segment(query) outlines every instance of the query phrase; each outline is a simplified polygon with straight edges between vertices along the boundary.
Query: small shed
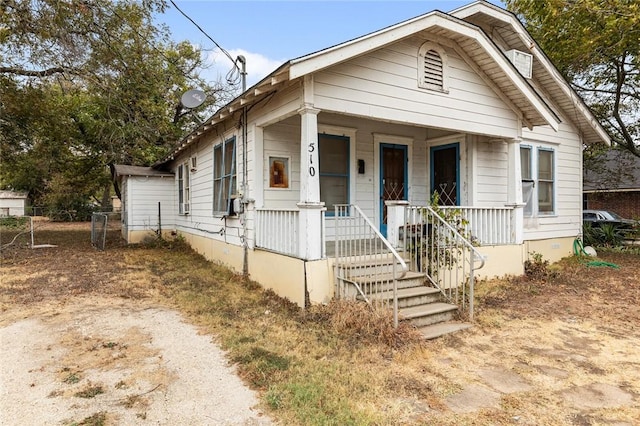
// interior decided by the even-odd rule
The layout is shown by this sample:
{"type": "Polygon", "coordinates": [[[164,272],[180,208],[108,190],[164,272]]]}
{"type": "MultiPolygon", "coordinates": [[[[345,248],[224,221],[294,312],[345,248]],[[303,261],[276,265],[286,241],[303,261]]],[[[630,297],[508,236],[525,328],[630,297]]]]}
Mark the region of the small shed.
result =
{"type": "Polygon", "coordinates": [[[2,190],[0,193],[0,216],[4,217],[7,216],[23,216],[28,212],[29,202],[27,192],[22,192],[6,190],[2,190]]]}
{"type": "Polygon", "coordinates": [[[122,165],[112,165],[111,170],[115,190],[121,202],[122,237],[129,243],[139,243],[148,237],[172,232],[175,226],[175,198],[173,189],[175,184],[175,177],[173,173],[149,167],[122,165]]]}

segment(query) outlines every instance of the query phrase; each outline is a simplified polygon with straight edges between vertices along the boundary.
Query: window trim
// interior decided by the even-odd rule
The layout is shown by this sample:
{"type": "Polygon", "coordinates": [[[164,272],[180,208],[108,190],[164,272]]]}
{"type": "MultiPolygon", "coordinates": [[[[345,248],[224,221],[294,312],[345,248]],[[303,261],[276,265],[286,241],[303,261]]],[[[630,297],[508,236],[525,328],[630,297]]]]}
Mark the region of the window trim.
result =
{"type": "Polygon", "coordinates": [[[445,93],[449,93],[448,80],[448,56],[443,47],[436,43],[431,41],[427,41],[420,46],[417,58],[417,71],[418,87],[429,90],[445,93]],[[440,58],[442,66],[442,86],[425,82],[425,62],[427,53],[431,51],[436,52],[440,58]]]}
{"type": "Polygon", "coordinates": [[[536,186],[534,178],[534,151],[532,145],[523,145],[521,144],[519,148],[520,150],[520,169],[522,186],[521,184],[522,199],[524,203],[523,210],[525,217],[534,217],[536,214],[535,207],[537,196],[534,195],[536,186]],[[529,173],[528,177],[524,177],[522,165],[522,151],[527,151],[529,160],[528,169],[529,173]],[[525,201],[525,183],[530,183],[532,187],[531,205],[525,201]]]}
{"type": "Polygon", "coordinates": [[[266,189],[273,190],[279,190],[277,191],[287,190],[287,191],[291,189],[291,165],[292,163],[291,156],[285,155],[272,155],[267,155],[268,175],[268,188],[266,189]],[[278,160],[283,160],[284,166],[285,183],[278,185],[274,185],[272,182],[273,164],[278,160]]]}
{"type": "MultiPolygon", "coordinates": [[[[555,148],[544,146],[536,146],[524,144],[520,146],[520,150],[529,150],[530,167],[530,178],[524,178],[522,167],[521,170],[521,182],[531,182],[533,185],[533,191],[531,201],[531,214],[525,214],[525,217],[548,217],[557,215],[557,172],[556,168],[557,160],[556,156],[557,152],[555,148]],[[540,197],[539,193],[541,186],[541,182],[551,184],[551,193],[550,210],[540,210],[540,197]],[[551,163],[550,167],[551,179],[540,179],[540,162],[541,152],[547,152],[551,154],[551,163]]],[[[524,188],[523,190],[523,198],[524,196],[524,188]]]]}
{"type": "Polygon", "coordinates": [[[177,180],[178,200],[178,215],[189,215],[190,213],[191,202],[190,195],[190,180],[189,159],[179,163],[176,176],[177,180]]]}
{"type": "Polygon", "coordinates": [[[229,212],[229,205],[235,192],[237,181],[236,165],[237,159],[237,149],[236,136],[234,135],[224,139],[219,143],[214,145],[212,151],[212,158],[213,162],[212,169],[212,208],[214,216],[226,216],[229,212]],[[222,182],[221,187],[224,188],[225,179],[230,179],[228,192],[226,200],[227,200],[226,206],[222,206],[223,210],[217,209],[219,203],[224,203],[221,198],[223,190],[216,198],[216,182],[218,181],[222,182]],[[233,144],[231,165],[231,169],[229,173],[225,173],[225,159],[226,148],[228,144],[233,144]],[[222,154],[221,161],[222,171],[219,177],[216,177],[216,150],[219,149],[222,154]]]}
{"type": "Polygon", "coordinates": [[[533,147],[530,145],[520,145],[521,170],[521,180],[524,181],[533,181],[533,147]],[[529,151],[528,152],[529,165],[528,163],[529,176],[528,177],[524,177],[523,173],[522,164],[522,154],[523,150],[529,151]]]}
{"type": "Polygon", "coordinates": [[[550,148],[539,146],[536,151],[537,161],[536,180],[538,184],[538,190],[536,191],[537,199],[536,208],[539,216],[551,216],[556,214],[556,175],[555,164],[556,166],[555,150],[550,148]],[[550,210],[540,211],[540,201],[539,192],[542,187],[541,182],[547,183],[551,183],[551,193],[550,210]],[[550,167],[551,179],[540,179],[540,152],[547,152],[551,154],[551,163],[550,167]]]}

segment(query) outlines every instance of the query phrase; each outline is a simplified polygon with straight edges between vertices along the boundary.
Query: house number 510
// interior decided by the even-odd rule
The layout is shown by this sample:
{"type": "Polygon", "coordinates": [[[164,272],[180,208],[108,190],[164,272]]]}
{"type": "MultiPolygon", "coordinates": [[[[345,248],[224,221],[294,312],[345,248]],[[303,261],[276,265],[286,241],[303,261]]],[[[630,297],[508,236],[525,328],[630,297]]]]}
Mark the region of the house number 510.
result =
{"type": "Polygon", "coordinates": [[[309,165],[310,163],[309,170],[309,174],[311,177],[315,176],[316,171],[314,166],[313,163],[313,153],[315,150],[315,143],[311,142],[308,147],[309,157],[309,165]]]}

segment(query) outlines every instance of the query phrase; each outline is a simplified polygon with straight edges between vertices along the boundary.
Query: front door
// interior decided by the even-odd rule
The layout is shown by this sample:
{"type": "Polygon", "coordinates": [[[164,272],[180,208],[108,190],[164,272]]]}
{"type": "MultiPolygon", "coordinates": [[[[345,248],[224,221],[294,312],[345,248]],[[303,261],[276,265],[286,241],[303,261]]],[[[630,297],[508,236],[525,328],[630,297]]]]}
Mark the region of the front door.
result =
{"type": "Polygon", "coordinates": [[[433,147],[432,146],[430,154],[431,186],[431,196],[437,191],[439,199],[439,205],[450,205],[454,206],[459,205],[459,143],[433,147]]]}
{"type": "Polygon", "coordinates": [[[380,228],[382,235],[386,236],[387,220],[387,210],[385,205],[385,201],[390,200],[407,200],[407,190],[408,186],[407,177],[407,146],[395,144],[380,144],[380,200],[381,222],[380,228]]]}

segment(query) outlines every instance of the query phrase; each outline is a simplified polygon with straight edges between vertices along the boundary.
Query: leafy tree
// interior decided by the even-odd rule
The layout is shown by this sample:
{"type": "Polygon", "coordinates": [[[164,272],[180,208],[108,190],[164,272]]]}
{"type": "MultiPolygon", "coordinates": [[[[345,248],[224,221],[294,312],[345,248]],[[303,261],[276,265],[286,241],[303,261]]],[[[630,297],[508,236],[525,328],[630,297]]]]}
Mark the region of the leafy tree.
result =
{"type": "Polygon", "coordinates": [[[507,7],[521,19],[545,52],[583,98],[610,133],[614,141],[636,155],[640,155],[640,2],[628,0],[506,0],[507,7]]]}
{"type": "Polygon", "coordinates": [[[211,107],[227,100],[234,88],[218,83],[209,86],[198,74],[204,67],[202,51],[187,42],[173,43],[167,28],[153,25],[154,14],[164,12],[166,5],[164,0],[4,0],[0,5],[0,186],[29,191],[34,202],[60,209],[77,210],[77,205],[85,205],[97,196],[107,201],[109,180],[106,165],[114,163],[150,165],[165,155],[185,131],[199,124],[199,116],[207,113],[211,107]],[[207,101],[194,113],[181,107],[179,101],[181,93],[198,86],[208,94],[207,101]]]}

